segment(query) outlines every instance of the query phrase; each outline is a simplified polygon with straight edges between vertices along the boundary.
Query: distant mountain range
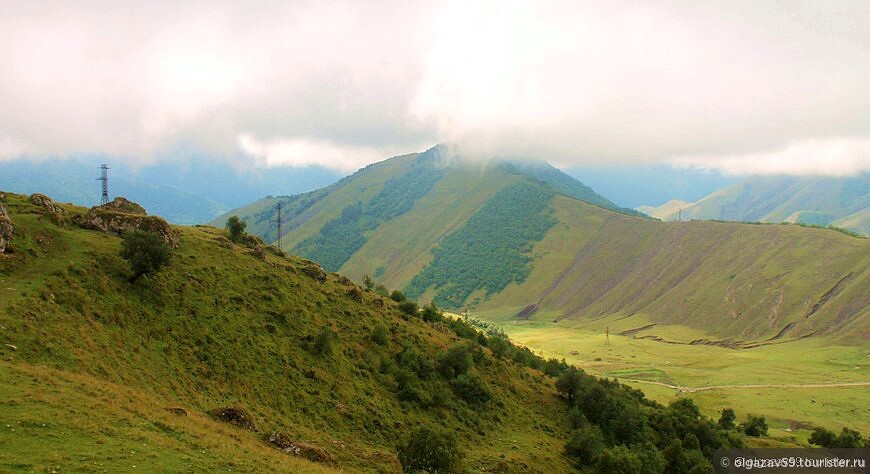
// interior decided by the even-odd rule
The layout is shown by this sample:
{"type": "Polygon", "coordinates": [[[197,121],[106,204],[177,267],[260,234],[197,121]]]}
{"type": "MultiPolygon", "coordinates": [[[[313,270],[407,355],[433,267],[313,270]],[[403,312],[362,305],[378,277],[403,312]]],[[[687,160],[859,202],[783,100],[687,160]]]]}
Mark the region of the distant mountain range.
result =
{"type": "Polygon", "coordinates": [[[229,164],[203,157],[180,162],[158,162],[135,168],[128,166],[124,158],[107,156],[85,156],[70,159],[28,158],[0,162],[0,189],[23,194],[46,193],[61,201],[83,206],[92,206],[100,202],[99,163],[109,163],[109,189],[111,198],[119,195],[140,203],[151,213],[159,215],[176,224],[199,224],[209,221],[227,210],[270,194],[302,193],[331,183],[342,177],[338,172],[318,167],[296,168],[252,169],[241,171],[229,164]]]}
{"type": "Polygon", "coordinates": [[[754,176],[719,190],[695,202],[674,200],[660,206],[639,206],[638,210],[663,220],[696,219],[762,222],[787,222],[826,226],[830,225],[847,229],[865,235],[870,235],[870,172],[854,177],[830,177],[754,176]]]}
{"type": "Polygon", "coordinates": [[[864,317],[870,312],[870,240],[851,237],[838,232],[787,225],[756,225],[710,222],[660,222],[626,212],[568,176],[547,165],[492,164],[488,166],[445,164],[437,147],[423,153],[397,157],[370,166],[326,188],[301,195],[263,199],[213,220],[218,227],[233,213],[248,221],[248,229],[296,254],[309,258],[359,281],[367,274],[391,288],[400,288],[413,297],[455,310],[470,309],[493,318],[564,320],[618,317],[640,328],[658,325],[678,325],[696,329],[700,341],[736,346],[780,341],[817,334],[841,334],[844,342],[866,341],[870,334],[864,317]],[[276,204],[282,204],[283,232],[279,240],[275,232],[276,204]]]}

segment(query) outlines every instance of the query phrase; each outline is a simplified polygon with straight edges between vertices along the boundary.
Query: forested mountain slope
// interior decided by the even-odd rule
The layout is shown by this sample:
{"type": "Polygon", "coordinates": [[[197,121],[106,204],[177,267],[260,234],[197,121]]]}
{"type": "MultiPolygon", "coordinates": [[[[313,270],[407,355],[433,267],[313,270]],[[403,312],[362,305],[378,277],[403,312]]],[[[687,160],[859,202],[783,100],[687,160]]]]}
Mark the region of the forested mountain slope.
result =
{"type": "Polygon", "coordinates": [[[408,155],[378,163],[330,187],[305,195],[261,201],[238,211],[254,231],[274,241],[274,204],[280,200],[284,207],[283,248],[319,262],[360,282],[365,274],[424,301],[433,300],[448,309],[482,311],[495,318],[541,318],[561,320],[619,317],[635,327],[672,324],[697,330],[687,342],[741,345],[773,342],[829,333],[855,343],[870,335],[866,318],[870,301],[870,241],[827,230],[785,225],[756,225],[709,222],[660,222],[620,212],[579,199],[558,172],[534,173],[521,166],[502,164],[479,166],[456,164],[440,165],[431,150],[425,154],[408,155]]]}

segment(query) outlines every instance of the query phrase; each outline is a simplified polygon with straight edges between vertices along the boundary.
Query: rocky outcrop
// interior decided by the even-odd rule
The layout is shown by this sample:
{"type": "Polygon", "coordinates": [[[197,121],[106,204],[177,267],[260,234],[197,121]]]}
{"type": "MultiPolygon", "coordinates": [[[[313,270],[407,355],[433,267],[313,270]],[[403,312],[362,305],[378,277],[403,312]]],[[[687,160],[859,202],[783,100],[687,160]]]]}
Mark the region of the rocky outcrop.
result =
{"type": "Polygon", "coordinates": [[[327,273],[318,265],[312,262],[311,262],[304,266],[301,270],[304,274],[312,278],[321,283],[325,282],[327,279],[327,273]]]}
{"type": "Polygon", "coordinates": [[[4,206],[0,202],[0,253],[6,253],[12,251],[11,243],[14,233],[14,226],[4,206]]]}
{"type": "Polygon", "coordinates": [[[30,196],[31,203],[41,208],[49,214],[64,217],[68,216],[68,212],[49,197],[43,194],[35,193],[30,196]]]}
{"type": "Polygon", "coordinates": [[[238,407],[226,407],[222,408],[217,408],[210,411],[207,413],[216,419],[251,431],[256,431],[256,429],[251,416],[246,410],[238,407]]]}
{"type": "Polygon", "coordinates": [[[129,214],[142,215],[147,215],[146,211],[142,206],[123,197],[118,196],[112,201],[99,207],[107,210],[129,214]]]}
{"type": "Polygon", "coordinates": [[[35,193],[30,196],[31,203],[35,205],[56,224],[63,226],[68,222],[69,212],[51,199],[51,198],[43,194],[35,193]]]}
{"type": "Polygon", "coordinates": [[[141,206],[122,197],[118,197],[113,201],[105,205],[93,207],[83,216],[77,217],[77,223],[82,227],[121,236],[133,230],[139,230],[158,234],[171,247],[175,249],[178,245],[179,237],[165,220],[157,216],[148,216],[141,206]]]}
{"type": "Polygon", "coordinates": [[[292,440],[290,436],[283,432],[274,432],[269,438],[269,443],[286,453],[305,458],[310,461],[331,465],[336,465],[337,461],[334,456],[324,449],[313,444],[299,441],[292,440]]]}

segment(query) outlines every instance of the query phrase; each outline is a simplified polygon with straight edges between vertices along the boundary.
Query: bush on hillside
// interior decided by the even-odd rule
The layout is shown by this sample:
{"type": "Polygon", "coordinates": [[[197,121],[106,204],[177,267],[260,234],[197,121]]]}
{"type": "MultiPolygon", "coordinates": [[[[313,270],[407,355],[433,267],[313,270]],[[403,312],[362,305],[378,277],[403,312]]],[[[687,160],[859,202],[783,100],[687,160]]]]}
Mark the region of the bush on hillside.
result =
{"type": "Polygon", "coordinates": [[[454,473],[461,471],[461,462],[464,456],[459,448],[455,435],[449,432],[436,430],[426,427],[420,427],[409,436],[405,442],[398,446],[398,457],[404,472],[409,473],[425,472],[430,473],[454,473]]]}
{"type": "Polygon", "coordinates": [[[229,232],[231,240],[236,243],[239,243],[245,234],[247,223],[239,218],[240,217],[234,215],[230,217],[226,222],[225,226],[229,232]]]}
{"type": "Polygon", "coordinates": [[[718,425],[723,429],[728,430],[734,429],[735,425],[736,416],[734,410],[730,408],[724,408],[718,421],[718,425]]]}
{"type": "Polygon", "coordinates": [[[156,233],[134,230],[124,235],[121,245],[120,256],[130,263],[134,280],[144,275],[156,273],[162,267],[169,263],[171,251],[167,243],[156,233]]]}
{"type": "Polygon", "coordinates": [[[862,438],[861,434],[856,431],[844,427],[839,436],[833,432],[821,427],[816,427],[809,439],[809,443],[826,448],[855,448],[866,447],[866,444],[862,438]]]}
{"type": "Polygon", "coordinates": [[[371,337],[372,341],[381,346],[388,344],[389,329],[382,323],[378,323],[372,330],[371,337]]]}
{"type": "Polygon", "coordinates": [[[451,386],[455,394],[461,399],[470,404],[474,404],[481,405],[486,403],[493,397],[483,382],[478,376],[471,374],[464,374],[458,376],[451,382],[451,386]]]}
{"type": "Polygon", "coordinates": [[[758,437],[767,436],[768,432],[768,426],[763,416],[748,415],[747,420],[745,423],[741,425],[741,429],[747,436],[758,437]]]}
{"type": "Polygon", "coordinates": [[[325,326],[314,338],[312,343],[312,347],[314,354],[325,357],[329,357],[333,355],[334,351],[334,341],[335,335],[331,329],[325,326]]]}
{"type": "Polygon", "coordinates": [[[457,345],[450,348],[438,361],[438,371],[446,378],[451,379],[468,372],[473,363],[473,358],[468,346],[464,345],[457,345]]]}

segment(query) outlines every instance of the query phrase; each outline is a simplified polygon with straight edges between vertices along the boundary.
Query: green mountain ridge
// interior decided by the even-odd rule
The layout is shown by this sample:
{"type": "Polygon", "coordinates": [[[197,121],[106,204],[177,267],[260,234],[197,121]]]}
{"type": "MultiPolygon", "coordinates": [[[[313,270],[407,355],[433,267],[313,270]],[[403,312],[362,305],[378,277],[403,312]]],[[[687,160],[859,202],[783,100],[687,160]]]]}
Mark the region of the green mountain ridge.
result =
{"type": "MultiPolygon", "coordinates": [[[[287,255],[250,237],[233,244],[224,230],[206,226],[170,228],[176,243],[167,267],[131,282],[129,265],[119,256],[121,237],[79,226],[86,209],[0,192],[1,215],[15,227],[9,245],[0,256],[0,396],[0,415],[5,425],[0,434],[0,470],[93,471],[400,472],[414,463],[419,467],[448,448],[465,454],[445,472],[569,472],[583,465],[586,472],[611,472],[615,465],[643,466],[646,473],[673,472],[673,466],[709,471],[712,454],[721,447],[743,445],[735,427],[722,427],[702,415],[690,400],[678,400],[666,407],[645,399],[643,393],[612,381],[595,379],[559,361],[543,359],[513,345],[498,332],[480,332],[461,320],[444,318],[433,307],[421,308],[394,295],[388,298],[325,271],[311,261],[287,255]],[[426,444],[407,444],[420,434],[426,444]]],[[[101,210],[131,224],[146,217],[124,210],[101,210]]]]}
{"type": "MultiPolygon", "coordinates": [[[[500,465],[519,471],[556,472],[570,469],[562,452],[567,428],[567,410],[547,376],[494,356],[477,342],[477,332],[460,339],[447,322],[427,323],[400,310],[396,302],[356,286],[342,276],[325,273],[311,262],[270,249],[262,259],[228,240],[224,231],[208,227],[172,227],[181,239],[166,269],[131,284],[127,263],[118,256],[120,237],[74,226],[19,195],[0,194],[15,229],[10,252],[0,255],[0,394],[0,415],[7,427],[0,435],[0,469],[132,470],[171,472],[220,470],[304,472],[397,472],[396,443],[420,425],[449,430],[462,442],[469,466],[490,469],[500,465]],[[463,385],[438,373],[439,363],[451,349],[465,355],[465,348],[476,351],[462,382],[485,392],[489,402],[467,402],[458,396],[463,385]],[[272,448],[266,441],[275,430],[327,452],[334,463],[314,464],[272,448]],[[256,432],[220,423],[207,413],[222,407],[240,407],[248,413],[256,432]]],[[[71,215],[83,214],[85,209],[61,205],[71,215]]]]}
{"type": "Polygon", "coordinates": [[[648,214],[666,221],[677,220],[678,214],[685,220],[696,219],[777,223],[782,222],[801,223],[813,225],[841,227],[866,236],[870,235],[870,174],[865,173],[854,177],[823,177],[755,176],[721,189],[694,203],[667,203],[658,207],[642,206],[637,209],[648,214]]]}
{"type": "MultiPolygon", "coordinates": [[[[468,309],[496,320],[521,318],[586,323],[603,318],[618,318],[628,329],[677,325],[693,329],[693,338],[674,342],[716,344],[738,347],[782,342],[814,335],[830,335],[845,343],[859,343],[868,337],[870,242],[827,230],[783,225],[770,226],[711,222],[659,222],[621,213],[571,197],[550,180],[545,181],[514,166],[437,168],[437,181],[424,193],[420,187],[401,212],[386,220],[363,212],[353,216],[343,213],[360,203],[363,209],[386,189],[393,189],[424,156],[417,154],[391,159],[368,168],[336,185],[307,195],[280,199],[292,206],[299,201],[307,204],[289,213],[281,247],[309,257],[341,255],[330,262],[331,268],[359,281],[367,274],[391,287],[401,288],[425,301],[432,300],[452,310],[468,309]],[[315,245],[330,240],[335,224],[345,220],[359,223],[352,252],[337,246],[315,245]],[[497,205],[519,190],[526,194],[503,208],[497,205]]],[[[274,242],[273,207],[278,200],[270,198],[233,212],[246,219],[253,231],[274,242]]]]}

